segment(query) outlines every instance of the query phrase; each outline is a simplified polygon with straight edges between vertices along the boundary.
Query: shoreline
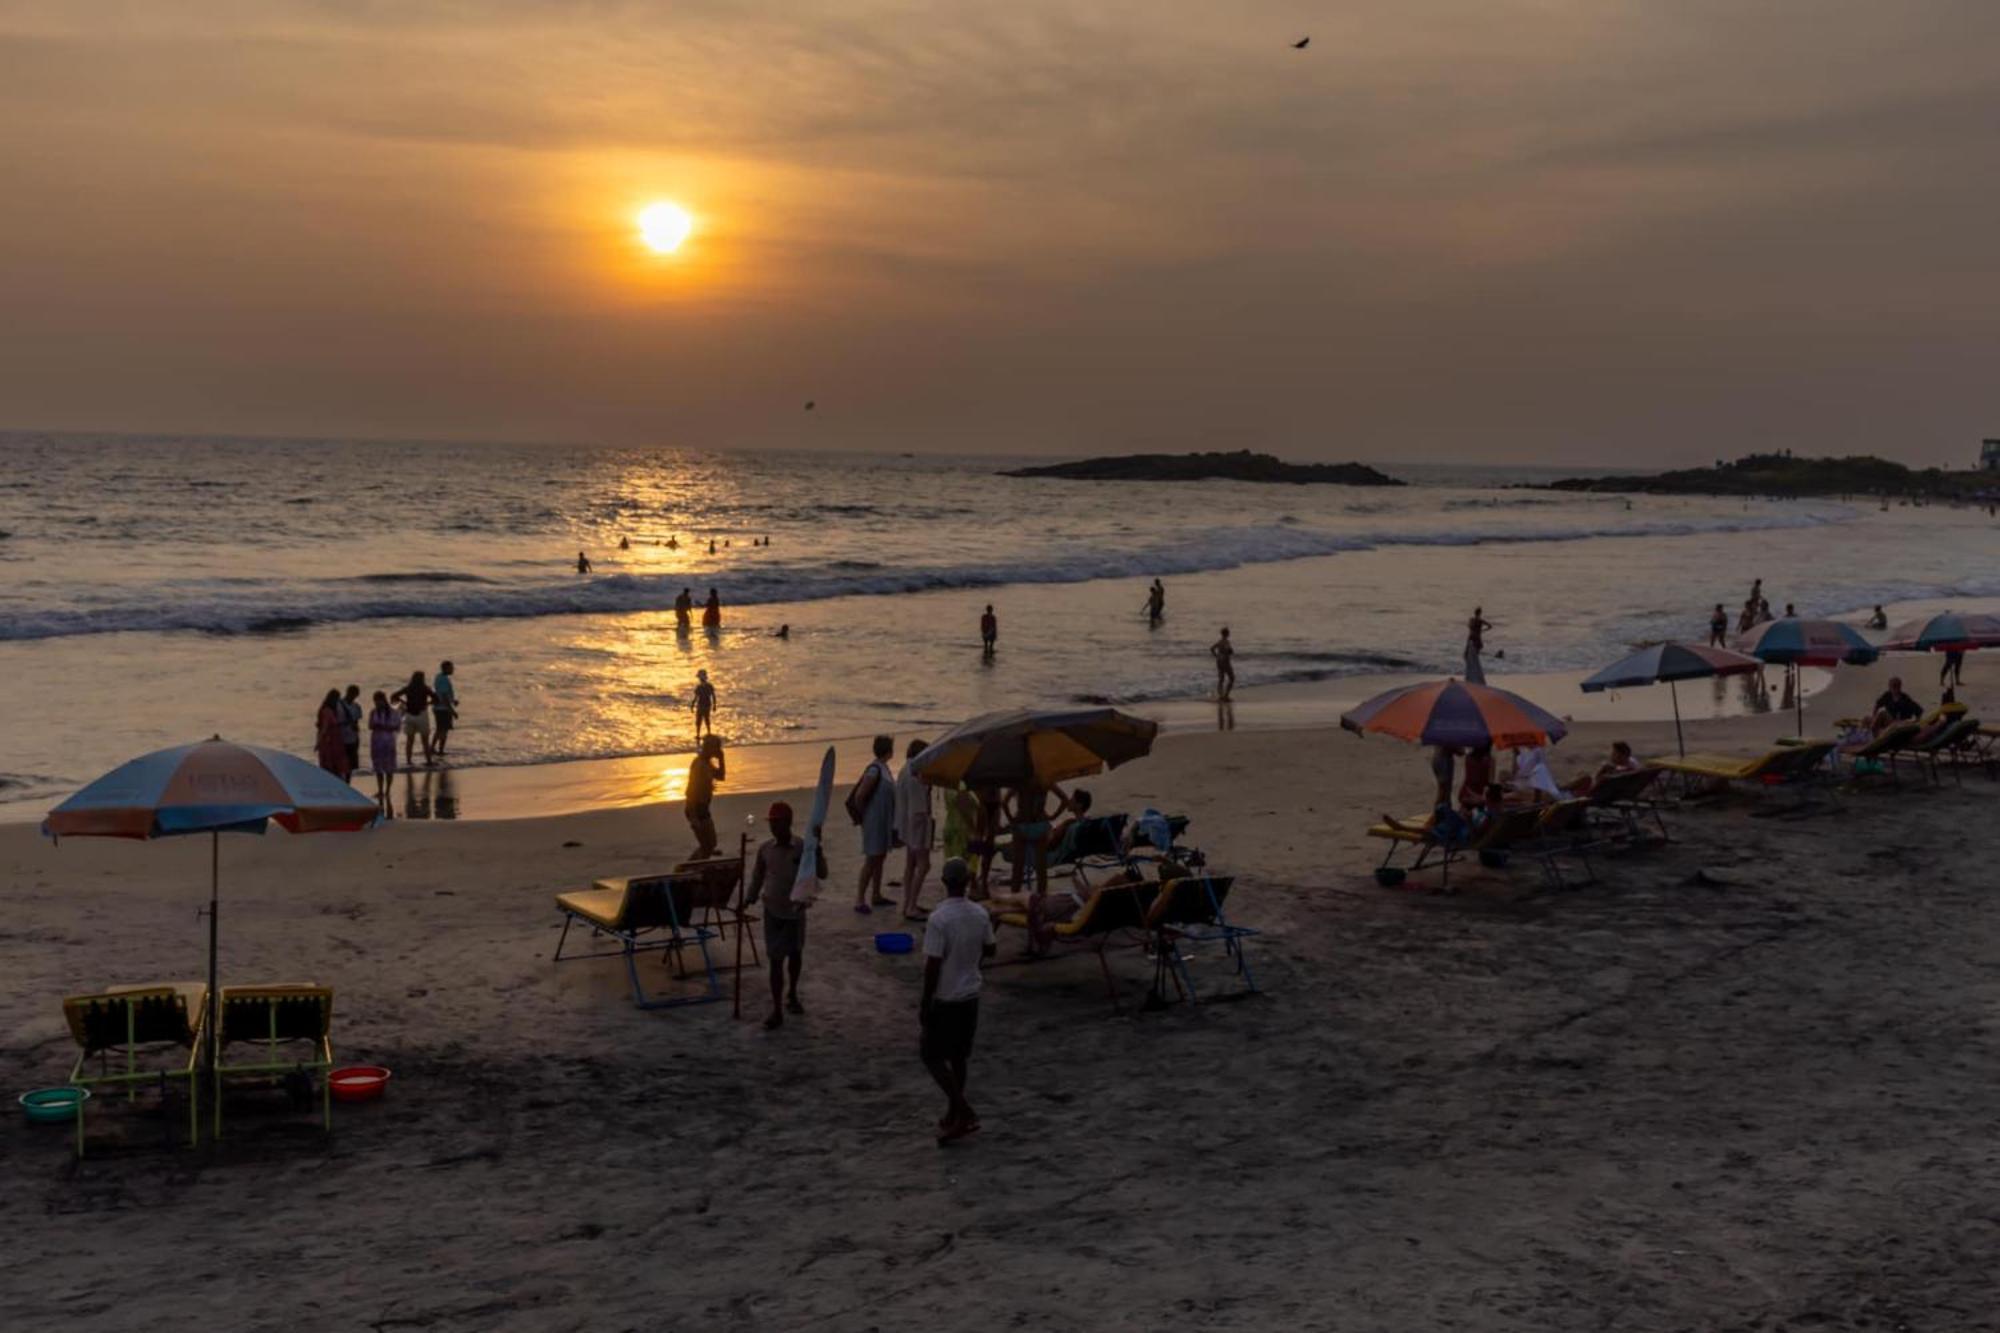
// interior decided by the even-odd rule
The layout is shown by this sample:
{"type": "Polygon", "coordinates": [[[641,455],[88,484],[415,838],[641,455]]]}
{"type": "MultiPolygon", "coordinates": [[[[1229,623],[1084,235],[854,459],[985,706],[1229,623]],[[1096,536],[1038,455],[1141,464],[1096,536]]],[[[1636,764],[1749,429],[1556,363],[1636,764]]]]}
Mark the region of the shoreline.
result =
{"type": "MultiPolygon", "coordinates": [[[[419,821],[506,822],[679,803],[693,747],[686,750],[530,764],[419,767],[398,771],[393,790],[394,818],[419,821]]],[[[1338,731],[1340,713],[1385,690],[1437,677],[1410,673],[1383,673],[1243,687],[1227,704],[1203,697],[1109,704],[1162,723],[1162,744],[1179,744],[1192,735],[1222,731],[1279,732],[1338,731]]],[[[1624,724],[1638,729],[1672,725],[1672,695],[1663,687],[1584,695],[1578,685],[1587,671],[1491,675],[1492,683],[1525,696],[1567,720],[1588,726],[1624,724]]],[[[743,796],[805,790],[814,784],[825,749],[832,745],[845,760],[864,753],[869,733],[806,740],[756,743],[729,747],[726,793],[743,796]]],[[[1682,716],[1691,738],[1697,725],[1763,715],[1783,718],[1775,688],[1759,703],[1741,679],[1688,682],[1679,693],[1682,716]]],[[[0,827],[38,823],[61,796],[0,801],[0,827]]],[[[1802,674],[1809,721],[1815,698],[1830,688],[1832,673],[1811,668],[1802,674]]],[[[358,771],[351,785],[365,794],[373,792],[373,774],[358,771]]]]}

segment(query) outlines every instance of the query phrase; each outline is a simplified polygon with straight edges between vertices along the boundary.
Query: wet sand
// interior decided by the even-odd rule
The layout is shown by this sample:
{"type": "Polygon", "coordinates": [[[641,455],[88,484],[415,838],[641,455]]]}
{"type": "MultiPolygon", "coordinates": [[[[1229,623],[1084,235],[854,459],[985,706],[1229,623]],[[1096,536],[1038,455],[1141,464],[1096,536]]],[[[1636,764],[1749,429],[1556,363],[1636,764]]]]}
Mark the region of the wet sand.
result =
{"type": "MultiPolygon", "coordinates": [[[[1464,876],[1456,897],[1376,888],[1366,825],[1377,812],[1420,809],[1428,778],[1416,749],[1327,730],[1246,730],[1169,737],[1154,757],[1091,783],[1105,809],[1157,804],[1192,814],[1191,839],[1238,880],[1235,916],[1266,931],[1251,947],[1260,997],[1141,1013],[1145,961],[1117,956],[1126,1013],[1115,1015],[1088,956],[990,971],[973,1079],[985,1133],[944,1151],[927,1134],[940,1100],[914,1058],[917,964],[879,955],[838,892],[814,910],[801,1020],[764,1034],[749,976],[742,1022],[723,1004],[651,1013],[632,1008],[616,962],[551,966],[557,889],[674,860],[690,843],[677,811],[643,807],[502,823],[404,821],[362,836],[237,838],[224,843],[224,979],[312,978],[337,987],[336,1054],[397,1071],[385,1102],[337,1110],[330,1144],[303,1118],[244,1110],[220,1150],[160,1150],[146,1116],[97,1116],[103,1145],[75,1164],[62,1129],[0,1128],[0,1196],[16,1226],[0,1259],[0,1322],[78,1327],[968,1329],[1972,1329],[1996,1327],[1990,1299],[2000,1167],[1987,1091],[2000,1075],[2000,909],[1991,890],[1996,783],[1854,792],[1820,813],[1740,800],[1672,811],[1669,847],[1602,860],[1598,885],[1553,893],[1525,867],[1464,876]]],[[[46,842],[15,826],[0,831],[11,912],[0,934],[0,1085],[17,1090],[60,1081],[70,1059],[58,1001],[74,990],[201,971],[207,845],[46,842]]],[[[1556,753],[1561,774],[1593,762],[1614,735],[1671,749],[1671,725],[1585,722],[1556,753]]],[[[1754,716],[1691,723],[1690,746],[1752,751],[1790,727],[1754,716]]],[[[1880,668],[1845,672],[1807,710],[1808,731],[1880,688],[1880,668]]],[[[836,880],[852,882],[853,830],[830,829],[836,880]]],[[[725,831],[770,798],[744,792],[719,801],[725,831]]],[[[1970,698],[2000,694],[2000,671],[1973,658],[1970,698]]],[[[1207,951],[1193,965],[1207,988],[1229,980],[1207,951]]]]}

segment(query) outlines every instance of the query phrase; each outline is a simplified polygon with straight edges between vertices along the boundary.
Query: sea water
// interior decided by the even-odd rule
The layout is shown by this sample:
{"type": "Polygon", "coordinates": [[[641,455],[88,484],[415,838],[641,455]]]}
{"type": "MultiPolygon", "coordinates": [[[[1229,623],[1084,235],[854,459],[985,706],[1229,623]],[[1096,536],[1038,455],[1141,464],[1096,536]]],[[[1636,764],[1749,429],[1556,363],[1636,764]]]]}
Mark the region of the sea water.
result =
{"type": "Polygon", "coordinates": [[[366,696],[453,658],[463,711],[451,754],[455,766],[520,765],[686,749],[696,669],[718,685],[718,729],[737,746],[886,732],[908,738],[993,708],[1089,700],[1153,709],[1212,689],[1209,645],[1230,626],[1241,687],[1362,675],[1457,672],[1471,608],[1485,608],[1490,673],[1595,669],[1652,638],[1702,637],[1716,601],[1734,614],[1757,576],[1775,609],[1854,617],[1875,603],[2000,596],[2000,525],[1980,510],[1839,502],[1591,495],[1521,488],[1555,473],[1385,464],[1407,487],[1075,482],[998,476],[1021,459],[376,442],[13,435],[0,447],[0,802],[37,806],[135,753],[213,733],[311,754],[315,713],[326,690],[357,683],[366,696]],[[681,589],[722,597],[722,630],[678,633],[670,606],[681,589]],[[1001,621],[997,654],[982,657],[977,620],[989,602],[1001,621]],[[1151,578],[1167,584],[1166,620],[1149,629],[1143,607],[1151,578]]]}

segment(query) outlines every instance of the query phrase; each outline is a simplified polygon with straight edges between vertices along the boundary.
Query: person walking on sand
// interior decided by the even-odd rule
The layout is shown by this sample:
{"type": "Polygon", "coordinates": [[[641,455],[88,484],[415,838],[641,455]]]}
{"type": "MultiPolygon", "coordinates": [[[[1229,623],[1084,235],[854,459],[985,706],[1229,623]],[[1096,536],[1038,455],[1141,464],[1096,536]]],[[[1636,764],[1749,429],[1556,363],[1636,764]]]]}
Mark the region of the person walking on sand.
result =
{"type": "Polygon", "coordinates": [[[902,916],[905,921],[919,921],[925,918],[920,906],[922,888],[929,871],[935,828],[931,787],[919,776],[913,761],[928,745],[922,739],[912,739],[906,749],[906,761],[895,782],[895,827],[905,849],[902,916]]]}
{"type": "Polygon", "coordinates": [[[704,734],[713,734],[712,716],[716,700],[716,692],[704,668],[697,671],[698,682],[693,693],[694,731],[698,740],[704,734]]]}
{"type": "Polygon", "coordinates": [[[1465,680],[1469,683],[1484,685],[1486,681],[1482,659],[1485,631],[1495,627],[1483,617],[1483,607],[1476,606],[1467,623],[1467,637],[1464,650],[1465,668],[1465,680]]]}
{"type": "Polygon", "coordinates": [[[1709,646],[1725,646],[1729,625],[1729,619],[1723,604],[1716,603],[1709,622],[1709,646]]]}
{"type": "Polygon", "coordinates": [[[684,587],[674,602],[677,632],[685,633],[691,630],[692,622],[693,601],[690,588],[684,587]]]}
{"type": "Polygon", "coordinates": [[[389,696],[391,701],[401,705],[405,743],[404,767],[413,766],[415,742],[421,737],[427,766],[434,762],[430,708],[434,695],[421,670],[412,672],[410,682],[389,696]]]}
{"type": "Polygon", "coordinates": [[[592,568],[591,563],[583,551],[579,550],[576,563],[577,574],[584,575],[591,573],[592,568]]]}
{"type": "Polygon", "coordinates": [[[977,1027],[982,962],[997,949],[991,920],[985,909],[965,896],[971,873],[962,859],[950,858],[939,871],[947,897],[928,917],[924,934],[925,967],[919,1013],[921,1033],[920,1054],[926,1068],[948,1099],[945,1115],[937,1122],[937,1140],[940,1145],[968,1136],[980,1128],[979,1118],[966,1097],[970,1059],[977,1027]]]}
{"type": "Polygon", "coordinates": [[[983,652],[983,656],[990,659],[994,656],[997,642],[998,624],[993,605],[987,603],[980,620],[980,630],[983,652]]]}
{"type": "Polygon", "coordinates": [[[1165,592],[1162,582],[1156,577],[1152,582],[1147,598],[1146,609],[1149,627],[1156,628],[1160,625],[1163,619],[1165,599],[1165,592]]]}
{"type": "Polygon", "coordinates": [[[433,754],[440,759],[445,755],[449,735],[455,726],[458,713],[458,703],[455,686],[453,661],[443,660],[432,682],[433,697],[434,731],[433,754]]]}
{"type": "MultiPolygon", "coordinates": [[[[771,836],[757,850],[745,905],[764,900],[763,924],[772,1006],[763,1028],[773,1031],[783,1025],[785,1012],[801,1016],[804,1012],[798,993],[809,903],[795,903],[792,898],[805,846],[792,836],[793,810],[784,800],[771,804],[766,817],[771,836]]],[[[823,880],[829,873],[821,843],[816,849],[816,875],[823,880]]]]}
{"type": "Polygon", "coordinates": [[[368,716],[371,767],[376,779],[376,797],[386,813],[390,809],[393,781],[397,766],[396,747],[398,734],[401,729],[401,718],[385,693],[378,690],[373,694],[373,707],[368,716]]]}
{"type": "Polygon", "coordinates": [[[696,838],[695,860],[706,860],[718,855],[719,841],[711,810],[716,783],[726,780],[726,765],[721,739],[711,734],[703,739],[691,764],[685,790],[685,817],[696,838]]]}
{"type": "Polygon", "coordinates": [[[1234,649],[1229,628],[1225,626],[1221,628],[1219,639],[1211,646],[1210,651],[1215,663],[1217,676],[1217,699],[1226,700],[1232,696],[1235,679],[1233,664],[1234,649]]]}
{"type": "Polygon", "coordinates": [[[360,769],[360,741],[364,712],[359,700],[360,691],[358,685],[350,683],[346,688],[340,707],[342,716],[341,734],[347,757],[347,772],[349,776],[360,769]]]}
{"type": "Polygon", "coordinates": [[[863,860],[858,878],[855,912],[868,915],[873,907],[894,905],[883,893],[883,878],[886,860],[893,843],[895,804],[894,782],[888,762],[893,751],[893,738],[886,735],[877,735],[872,744],[873,759],[847,797],[847,808],[851,819],[861,827],[863,860]]]}
{"type": "Polygon", "coordinates": [[[340,691],[329,688],[316,714],[316,756],[319,767],[344,781],[347,776],[347,752],[342,735],[343,714],[340,691]]]}
{"type": "Polygon", "coordinates": [[[722,625],[721,606],[718,590],[711,587],[703,609],[702,622],[704,630],[716,630],[722,625]]]}

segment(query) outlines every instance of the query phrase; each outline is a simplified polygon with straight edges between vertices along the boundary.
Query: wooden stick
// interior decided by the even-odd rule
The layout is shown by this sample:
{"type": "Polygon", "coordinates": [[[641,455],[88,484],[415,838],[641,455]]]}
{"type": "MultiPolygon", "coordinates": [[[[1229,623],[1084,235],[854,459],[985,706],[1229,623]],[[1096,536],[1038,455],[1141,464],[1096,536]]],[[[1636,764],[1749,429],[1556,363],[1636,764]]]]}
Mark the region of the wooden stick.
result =
{"type": "Polygon", "coordinates": [[[747,881],[746,866],[748,834],[739,834],[739,871],[738,900],[736,906],[736,955],[732,1019],[740,1018],[740,1011],[743,939],[745,924],[747,881]]]}

